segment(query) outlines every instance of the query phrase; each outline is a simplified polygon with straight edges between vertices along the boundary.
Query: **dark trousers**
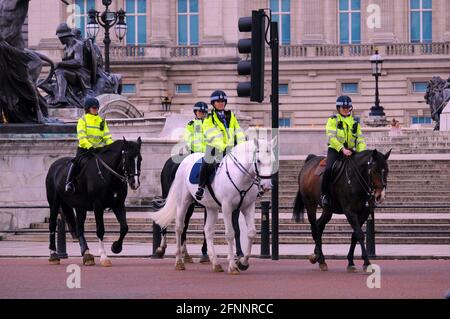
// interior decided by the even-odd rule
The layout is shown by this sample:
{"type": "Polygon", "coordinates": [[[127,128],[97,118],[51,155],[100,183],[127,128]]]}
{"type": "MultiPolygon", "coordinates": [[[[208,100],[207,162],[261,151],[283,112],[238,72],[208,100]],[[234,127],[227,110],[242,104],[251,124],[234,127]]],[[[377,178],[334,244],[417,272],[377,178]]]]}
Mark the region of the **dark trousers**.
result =
{"type": "Polygon", "coordinates": [[[339,159],[341,155],[335,150],[331,148],[328,148],[327,157],[326,167],[324,172],[321,186],[321,190],[322,194],[326,194],[329,195],[330,186],[332,175],[332,170],[333,166],[337,159],[339,159]]]}
{"type": "Polygon", "coordinates": [[[72,182],[74,178],[77,174],[80,167],[82,167],[92,155],[91,151],[90,150],[78,147],[77,150],[76,156],[72,160],[72,165],[69,169],[68,175],[67,178],[67,182],[72,182]]]}
{"type": "Polygon", "coordinates": [[[200,173],[199,187],[200,187],[204,188],[208,182],[209,177],[214,171],[217,163],[221,162],[220,161],[216,156],[220,151],[208,145],[206,148],[205,155],[204,159],[202,161],[202,165],[200,173]]]}

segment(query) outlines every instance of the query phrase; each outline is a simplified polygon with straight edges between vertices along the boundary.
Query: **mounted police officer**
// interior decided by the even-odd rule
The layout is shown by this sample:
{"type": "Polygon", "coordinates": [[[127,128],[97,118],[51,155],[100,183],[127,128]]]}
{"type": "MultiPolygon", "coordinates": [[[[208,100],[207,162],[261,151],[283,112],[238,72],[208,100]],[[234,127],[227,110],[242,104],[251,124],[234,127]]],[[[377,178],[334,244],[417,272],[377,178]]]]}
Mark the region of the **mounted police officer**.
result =
{"type": "Polygon", "coordinates": [[[329,207],[330,203],[330,196],[329,192],[333,165],[339,157],[343,155],[349,157],[355,152],[360,152],[366,149],[365,141],[361,131],[361,126],[358,120],[354,119],[351,113],[353,109],[352,100],[347,96],[339,96],[336,103],[337,114],[329,118],[326,125],[326,132],[328,139],[328,149],[326,167],[323,177],[321,188],[321,203],[322,207],[329,207]]]}
{"type": "Polygon", "coordinates": [[[199,186],[195,196],[199,202],[203,197],[204,190],[210,175],[214,172],[216,163],[219,163],[228,150],[236,145],[245,141],[245,135],[238,122],[233,112],[225,109],[227,102],[227,96],[224,91],[216,90],[211,95],[211,102],[213,109],[203,122],[203,129],[206,146],[205,153],[205,157],[203,161],[200,176],[199,186]]]}
{"type": "Polygon", "coordinates": [[[188,150],[192,153],[205,153],[206,145],[203,132],[203,122],[208,112],[208,105],[204,102],[200,101],[194,104],[193,111],[196,117],[186,125],[185,130],[184,139],[187,145],[188,150]]]}
{"type": "Polygon", "coordinates": [[[83,160],[88,157],[101,148],[112,143],[113,143],[112,137],[108,127],[106,121],[98,115],[99,107],[100,107],[99,102],[96,98],[87,98],[84,103],[85,114],[78,120],[77,129],[77,137],[79,141],[76,157],[72,161],[71,165],[70,165],[65,188],[66,192],[73,193],[75,190],[73,180],[75,170],[81,165],[83,160]]]}

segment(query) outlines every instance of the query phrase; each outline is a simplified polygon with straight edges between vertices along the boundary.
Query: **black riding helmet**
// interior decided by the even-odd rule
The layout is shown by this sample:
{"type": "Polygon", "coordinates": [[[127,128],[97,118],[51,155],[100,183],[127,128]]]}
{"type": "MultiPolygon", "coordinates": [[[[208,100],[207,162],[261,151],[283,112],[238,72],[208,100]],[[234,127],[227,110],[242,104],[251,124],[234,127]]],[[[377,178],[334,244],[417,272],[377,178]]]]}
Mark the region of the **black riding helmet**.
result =
{"type": "Polygon", "coordinates": [[[194,115],[196,111],[200,111],[206,113],[208,112],[208,106],[205,102],[201,101],[195,103],[193,109],[194,113],[194,115]]]}
{"type": "Polygon", "coordinates": [[[227,96],[225,92],[221,90],[215,90],[211,95],[211,103],[214,107],[214,102],[217,101],[225,101],[225,107],[227,103],[227,96]]]}
{"type": "Polygon", "coordinates": [[[88,97],[84,102],[84,108],[85,112],[89,112],[89,108],[94,107],[100,108],[100,106],[99,102],[96,98],[88,97]]]}
{"type": "Polygon", "coordinates": [[[350,109],[351,112],[353,110],[352,101],[350,97],[345,95],[341,95],[343,96],[339,96],[336,101],[336,108],[338,111],[339,107],[346,107],[350,109]]]}

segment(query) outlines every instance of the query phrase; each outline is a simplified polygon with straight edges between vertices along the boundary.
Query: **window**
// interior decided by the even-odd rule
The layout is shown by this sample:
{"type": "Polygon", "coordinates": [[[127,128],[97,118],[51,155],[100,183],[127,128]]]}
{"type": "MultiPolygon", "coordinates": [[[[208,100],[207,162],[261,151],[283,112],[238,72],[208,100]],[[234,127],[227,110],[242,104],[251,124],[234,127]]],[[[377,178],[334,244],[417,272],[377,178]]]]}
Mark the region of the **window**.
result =
{"type": "Polygon", "coordinates": [[[288,84],[279,84],[279,94],[282,95],[288,95],[289,91],[288,90],[288,84]]]}
{"type": "Polygon", "coordinates": [[[281,40],[281,45],[289,45],[290,43],[291,32],[290,9],[290,0],[269,0],[269,6],[272,11],[272,21],[278,22],[279,28],[279,36],[281,40]]]}
{"type": "Polygon", "coordinates": [[[126,39],[126,43],[129,45],[143,45],[147,43],[146,24],[146,0],[126,0],[126,21],[128,28],[126,39]]]}
{"type": "Polygon", "coordinates": [[[279,118],[279,127],[290,127],[291,125],[291,119],[289,118],[279,118]]]}
{"type": "Polygon", "coordinates": [[[413,82],[412,85],[412,92],[415,93],[425,93],[427,89],[428,85],[428,83],[426,82],[413,82]]]}
{"type": "Polygon", "coordinates": [[[361,44],[361,0],[339,0],[339,36],[341,44],[361,44]]]}
{"type": "Polygon", "coordinates": [[[136,84],[123,84],[122,89],[122,93],[125,94],[135,94],[136,92],[136,84]]]}
{"type": "Polygon", "coordinates": [[[75,27],[81,30],[82,36],[84,39],[86,36],[86,25],[88,21],[88,13],[90,9],[95,9],[95,0],[74,0],[75,10],[74,19],[75,17],[75,27]]]}
{"type": "Polygon", "coordinates": [[[413,116],[411,122],[411,124],[432,124],[432,120],[431,117],[419,116],[413,116]]]}
{"type": "Polygon", "coordinates": [[[427,43],[432,42],[432,0],[410,0],[410,38],[412,43],[416,43],[423,42],[427,43]]]}
{"type": "Polygon", "coordinates": [[[190,84],[176,84],[176,88],[175,90],[177,94],[188,94],[192,93],[192,85],[190,84]]]}
{"type": "MultiPolygon", "coordinates": [[[[178,0],[178,10],[177,14],[178,18],[178,45],[198,45],[199,43],[198,35],[199,33],[198,0],[178,0]]],[[[207,17],[210,19],[214,19],[214,17],[207,17]]]]}
{"type": "Polygon", "coordinates": [[[359,92],[359,84],[357,83],[341,83],[341,91],[342,93],[351,94],[358,94],[359,92]]]}

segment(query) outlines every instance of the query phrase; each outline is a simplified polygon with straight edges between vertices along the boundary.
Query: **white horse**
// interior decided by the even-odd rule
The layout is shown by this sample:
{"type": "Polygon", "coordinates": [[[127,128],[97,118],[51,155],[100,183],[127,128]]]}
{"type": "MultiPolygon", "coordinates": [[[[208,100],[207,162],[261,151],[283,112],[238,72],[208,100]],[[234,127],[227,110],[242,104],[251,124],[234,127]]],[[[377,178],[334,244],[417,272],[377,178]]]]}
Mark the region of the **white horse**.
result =
{"type": "MultiPolygon", "coordinates": [[[[259,193],[267,191],[271,188],[272,160],[272,152],[269,141],[253,139],[238,145],[228,154],[224,157],[216,172],[215,178],[211,184],[212,189],[217,201],[213,197],[207,187],[201,203],[207,209],[207,217],[204,230],[208,248],[208,254],[212,263],[213,271],[222,272],[222,267],[218,262],[213,243],[213,239],[219,208],[222,210],[225,227],[225,235],[228,245],[228,273],[233,274],[239,274],[239,270],[248,270],[253,241],[256,234],[255,221],[255,202],[259,193]],[[248,231],[248,242],[244,252],[244,256],[235,261],[233,252],[234,230],[232,224],[232,212],[239,208],[245,218],[248,231]]],[[[193,202],[198,186],[188,181],[192,166],[204,155],[200,153],[195,153],[186,157],[181,163],[169,192],[165,206],[160,210],[154,213],[150,213],[150,217],[163,228],[167,227],[176,217],[176,257],[175,270],[186,270],[182,257],[182,253],[186,252],[185,247],[181,247],[181,236],[184,226],[185,215],[188,207],[193,202]]]]}

